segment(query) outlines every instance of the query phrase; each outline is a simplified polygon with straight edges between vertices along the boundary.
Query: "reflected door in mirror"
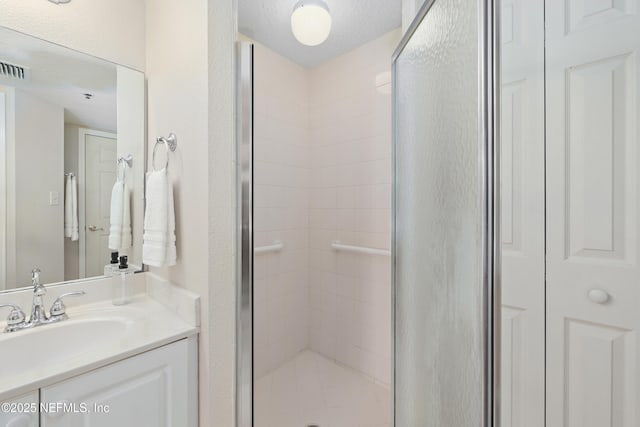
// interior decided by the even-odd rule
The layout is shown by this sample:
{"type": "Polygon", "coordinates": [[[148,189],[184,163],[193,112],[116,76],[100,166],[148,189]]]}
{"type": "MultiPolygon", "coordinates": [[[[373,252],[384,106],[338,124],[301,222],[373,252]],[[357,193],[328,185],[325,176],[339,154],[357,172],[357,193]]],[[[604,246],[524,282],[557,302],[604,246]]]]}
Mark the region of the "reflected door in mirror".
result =
{"type": "Polygon", "coordinates": [[[85,208],[84,236],[85,236],[84,264],[85,271],[82,277],[90,277],[102,275],[106,261],[110,258],[108,244],[110,221],[110,213],[111,191],[116,179],[117,140],[115,134],[83,130],[85,149],[85,184],[84,188],[85,208]]]}

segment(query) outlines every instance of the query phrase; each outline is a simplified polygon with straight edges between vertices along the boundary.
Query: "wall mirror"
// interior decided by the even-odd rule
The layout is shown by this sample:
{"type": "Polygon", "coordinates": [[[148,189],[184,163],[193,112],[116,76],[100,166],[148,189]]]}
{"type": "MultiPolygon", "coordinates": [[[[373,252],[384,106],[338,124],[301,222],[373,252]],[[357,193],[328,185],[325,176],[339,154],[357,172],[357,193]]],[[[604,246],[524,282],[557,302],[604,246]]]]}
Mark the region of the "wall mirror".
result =
{"type": "Polygon", "coordinates": [[[141,268],[142,221],[144,206],[145,134],[145,76],[141,72],[5,28],[0,27],[0,290],[9,290],[30,285],[31,270],[39,267],[43,284],[101,276],[110,258],[111,246],[117,246],[121,255],[127,255],[132,266],[141,268]],[[112,194],[116,182],[122,183],[123,197],[112,207],[112,194]],[[117,233],[111,226],[116,223],[117,233]]]}

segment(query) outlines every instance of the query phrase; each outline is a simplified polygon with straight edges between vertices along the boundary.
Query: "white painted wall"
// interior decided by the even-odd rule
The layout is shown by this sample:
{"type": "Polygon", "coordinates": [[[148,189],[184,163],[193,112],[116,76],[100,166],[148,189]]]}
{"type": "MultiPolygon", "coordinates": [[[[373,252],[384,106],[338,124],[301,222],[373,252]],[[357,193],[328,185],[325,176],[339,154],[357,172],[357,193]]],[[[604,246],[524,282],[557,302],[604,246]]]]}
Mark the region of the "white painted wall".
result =
{"type": "Polygon", "coordinates": [[[144,205],[144,181],[146,145],[145,134],[145,112],[146,102],[145,91],[146,87],[144,74],[125,67],[117,66],[117,157],[127,157],[130,153],[133,157],[132,167],[126,169],[125,175],[127,184],[131,192],[132,246],[129,250],[122,251],[122,254],[129,256],[129,263],[136,266],[142,265],[142,245],[144,205]]]}
{"type": "Polygon", "coordinates": [[[201,294],[201,330],[199,346],[199,393],[200,425],[233,426],[235,286],[233,280],[234,214],[233,133],[228,131],[233,128],[233,74],[231,66],[233,41],[233,23],[231,11],[225,16],[217,15],[226,9],[223,1],[219,10],[205,0],[182,2],[157,0],[147,9],[146,20],[147,41],[146,54],[146,68],[148,83],[148,154],[151,158],[155,138],[173,132],[178,136],[178,150],[171,156],[170,169],[174,184],[178,261],[175,267],[152,270],[175,283],[201,294]],[[220,44],[209,45],[209,37],[220,38],[220,44]],[[217,52],[220,60],[212,62],[211,52],[217,52]],[[227,66],[214,75],[212,63],[217,67],[227,66]],[[171,31],[167,31],[167,22],[171,22],[171,31]],[[217,125],[212,125],[211,120],[217,120],[217,125]],[[210,107],[209,99],[215,100],[210,107]]]}
{"type": "MultiPolygon", "coordinates": [[[[73,173],[79,177],[79,126],[70,124],[65,124],[64,129],[64,173],[73,173]]],[[[73,241],[68,238],[64,238],[64,280],[75,280],[79,278],[79,241],[73,241]]]]}
{"type": "Polygon", "coordinates": [[[4,88],[0,85],[0,291],[5,289],[6,283],[6,252],[7,248],[6,229],[6,218],[7,214],[6,207],[6,177],[6,146],[7,128],[6,124],[7,112],[7,95],[4,88]]]}
{"type": "Polygon", "coordinates": [[[41,269],[43,283],[58,282],[64,280],[64,197],[64,111],[62,107],[50,103],[23,91],[15,90],[15,149],[13,162],[15,166],[13,182],[8,185],[15,187],[14,199],[8,201],[15,205],[15,278],[13,284],[19,287],[30,285],[31,271],[35,266],[41,269]],[[59,204],[51,206],[49,202],[49,192],[58,192],[59,204]]]}
{"type": "Polygon", "coordinates": [[[178,138],[178,149],[172,157],[171,170],[175,185],[176,225],[178,264],[168,269],[153,269],[162,276],[201,295],[201,329],[199,347],[199,396],[200,426],[233,426],[235,417],[235,220],[236,210],[235,187],[235,110],[234,103],[235,85],[234,62],[236,33],[234,3],[228,0],[191,0],[187,2],[155,0],[146,12],[146,70],[148,82],[148,148],[150,157],[155,137],[174,132],[178,138]],[[171,22],[171,31],[167,31],[167,22],[171,22]]]}
{"type": "Polygon", "coordinates": [[[209,273],[209,309],[208,320],[210,324],[210,369],[208,373],[211,388],[207,408],[201,408],[201,412],[208,410],[206,419],[201,413],[202,426],[235,426],[235,324],[236,312],[235,307],[236,293],[235,276],[236,226],[235,222],[236,214],[235,121],[235,61],[236,21],[235,2],[227,0],[209,0],[208,17],[209,62],[208,79],[208,97],[210,101],[208,115],[209,137],[208,167],[209,193],[209,255],[208,259],[209,273]]]}
{"type": "Polygon", "coordinates": [[[15,88],[8,86],[0,86],[0,90],[4,93],[5,101],[5,144],[4,157],[5,161],[4,190],[4,208],[4,224],[0,224],[5,226],[5,264],[6,268],[4,276],[5,280],[1,287],[5,289],[9,288],[13,288],[16,280],[15,276],[16,254],[16,240],[15,223],[16,219],[15,202],[15,187],[13,183],[15,179],[15,162],[10,160],[15,158],[15,88]]]}
{"type": "Polygon", "coordinates": [[[45,0],[2,0],[0,7],[0,25],[108,60],[140,70],[144,70],[145,33],[144,22],[145,0],[97,0],[88,1],[76,0],[66,4],[57,5],[45,0]]]}

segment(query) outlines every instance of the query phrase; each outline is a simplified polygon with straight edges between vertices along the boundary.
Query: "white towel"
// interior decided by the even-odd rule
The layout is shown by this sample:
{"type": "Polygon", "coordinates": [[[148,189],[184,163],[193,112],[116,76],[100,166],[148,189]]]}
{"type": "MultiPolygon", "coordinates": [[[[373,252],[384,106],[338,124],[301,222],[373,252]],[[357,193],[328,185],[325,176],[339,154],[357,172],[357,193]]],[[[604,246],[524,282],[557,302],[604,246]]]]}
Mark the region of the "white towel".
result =
{"type": "Polygon", "coordinates": [[[77,184],[77,179],[74,174],[73,176],[67,175],[65,182],[65,205],[64,228],[64,237],[71,238],[72,241],[77,241],[79,237],[78,224],[78,207],[77,184]]]}
{"type": "Polygon", "coordinates": [[[143,249],[143,264],[159,267],[164,266],[172,266],[176,264],[176,251],[175,218],[172,185],[169,178],[167,168],[147,173],[146,194],[146,206],[144,220],[143,249]]]}
{"type": "Polygon", "coordinates": [[[117,181],[114,185],[112,190],[110,212],[109,249],[120,251],[131,247],[132,243],[131,215],[130,208],[130,192],[126,183],[122,181],[117,181]]]}

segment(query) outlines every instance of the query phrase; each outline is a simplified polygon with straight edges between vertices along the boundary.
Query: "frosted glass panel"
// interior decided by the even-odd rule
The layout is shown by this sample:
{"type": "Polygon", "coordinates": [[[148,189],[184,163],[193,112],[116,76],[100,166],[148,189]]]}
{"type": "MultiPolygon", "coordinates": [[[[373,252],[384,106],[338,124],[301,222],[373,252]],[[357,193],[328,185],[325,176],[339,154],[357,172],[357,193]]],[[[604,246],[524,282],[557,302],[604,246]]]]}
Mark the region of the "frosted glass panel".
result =
{"type": "Polygon", "coordinates": [[[395,365],[395,426],[400,427],[468,427],[484,425],[484,354],[482,289],[483,259],[482,231],[484,227],[481,198],[478,110],[478,2],[457,0],[436,0],[395,62],[396,96],[396,207],[395,330],[396,342],[395,365]]]}

